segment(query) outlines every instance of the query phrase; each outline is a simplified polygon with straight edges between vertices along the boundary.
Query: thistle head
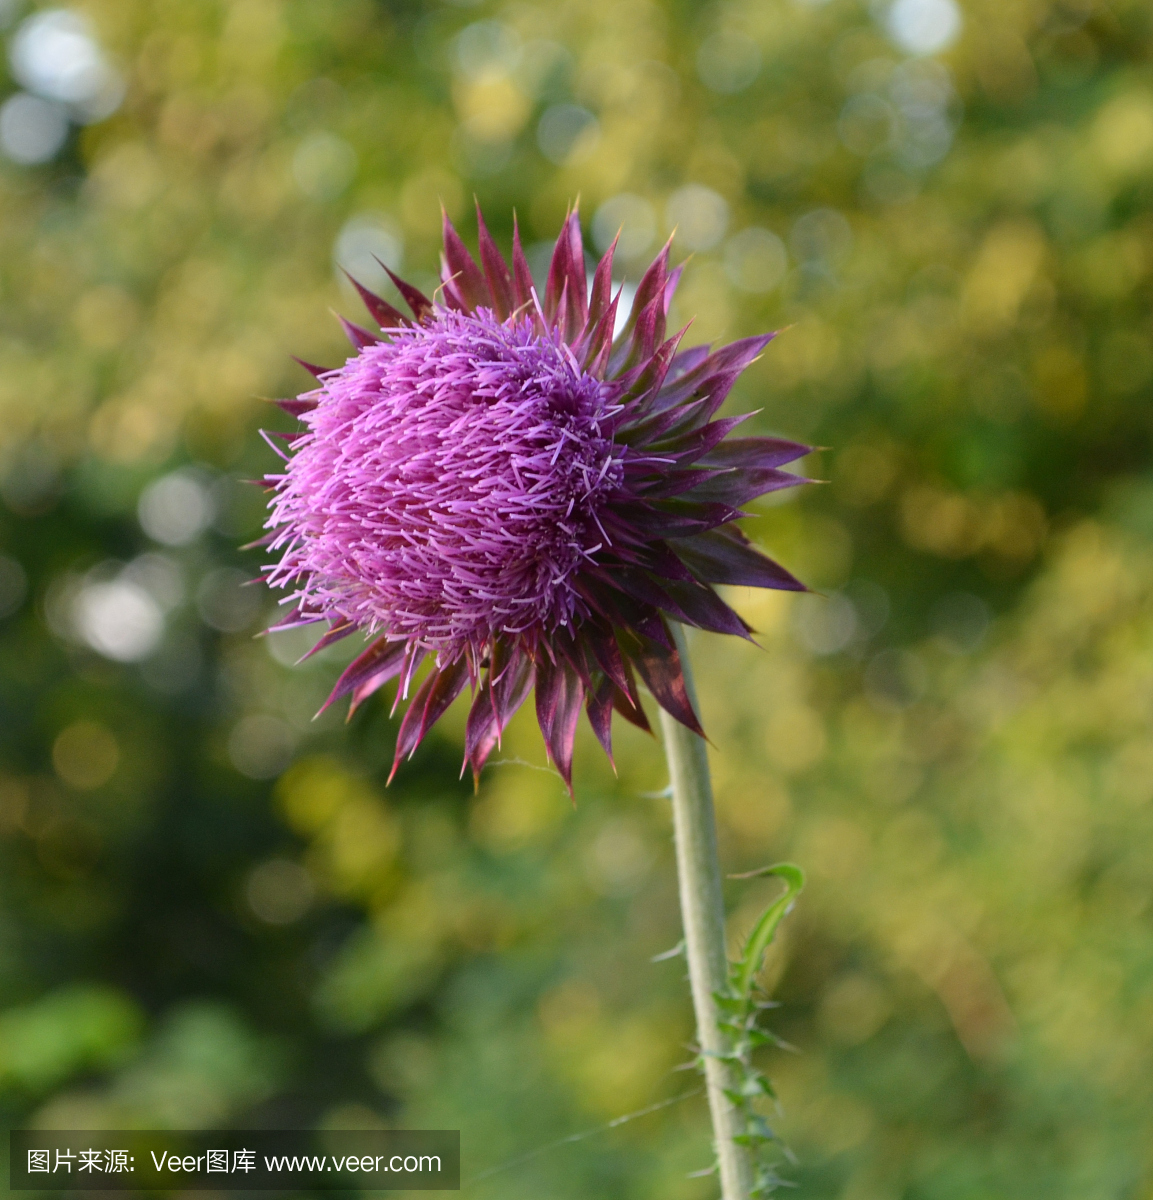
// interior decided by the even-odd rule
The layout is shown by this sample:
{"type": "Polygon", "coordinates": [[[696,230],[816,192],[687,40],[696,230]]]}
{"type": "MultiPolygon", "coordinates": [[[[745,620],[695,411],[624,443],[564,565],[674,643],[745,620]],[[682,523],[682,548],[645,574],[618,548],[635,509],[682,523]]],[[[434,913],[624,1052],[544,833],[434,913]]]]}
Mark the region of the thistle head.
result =
{"type": "Polygon", "coordinates": [[[535,685],[538,716],[551,759],[570,783],[573,738],[581,706],[610,754],[612,711],[647,729],[636,674],[662,706],[699,733],[667,621],[743,636],[750,630],[713,589],[722,582],[799,590],[798,581],[750,545],[734,524],[747,500],[803,480],[779,469],[809,448],[774,438],[726,438],[741,418],[715,417],[737,377],[772,337],[751,338],[717,350],[679,350],[681,334],[665,339],[665,319],[680,270],[669,271],[667,246],[640,281],[629,320],[614,338],[620,294],[613,296],[611,247],[587,285],[578,214],[568,217],[554,252],[543,299],[537,294],[515,231],[511,270],[495,246],[478,211],[480,267],[446,219],[440,304],[396,279],[412,317],[357,285],[382,335],[343,322],[356,351],[341,368],[314,371],[320,386],[281,405],[301,419],[304,431],[288,438],[284,471],[266,478],[273,492],[266,545],[278,554],[265,579],[288,592],[293,611],[282,626],[327,620],[321,646],[360,630],[374,639],[340,678],[328,702],[349,694],[353,708],[395,676],[405,696],[422,659],[433,661],[401,724],[395,763],[411,754],[428,729],[467,685],[474,695],[466,732],[466,762],[478,774],[507,722],[535,685]]]}

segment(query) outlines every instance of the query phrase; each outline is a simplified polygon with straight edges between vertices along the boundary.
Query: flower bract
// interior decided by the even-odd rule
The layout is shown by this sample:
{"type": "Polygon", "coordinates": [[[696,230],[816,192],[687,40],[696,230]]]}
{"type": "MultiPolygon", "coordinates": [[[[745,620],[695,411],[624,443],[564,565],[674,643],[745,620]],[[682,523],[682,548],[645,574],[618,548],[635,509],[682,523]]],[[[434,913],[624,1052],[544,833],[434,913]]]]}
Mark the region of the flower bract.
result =
{"type": "Polygon", "coordinates": [[[716,593],[719,583],[803,591],[794,576],[750,544],[735,523],[753,498],[804,481],[780,468],[810,452],[806,445],[769,437],[729,437],[746,416],[717,417],[735,381],[773,336],[752,337],[720,348],[679,349],[684,331],[666,338],[666,317],[681,269],[670,270],[667,244],[639,282],[629,318],[615,335],[621,293],[612,294],[613,244],[588,283],[578,214],[566,218],[540,297],[515,231],[510,269],[478,212],[479,265],[445,217],[441,284],[435,302],[393,275],[411,316],[356,283],[380,334],[343,320],[355,352],[341,368],[313,370],[318,387],[280,405],[303,422],[304,431],[283,436],[283,471],[265,476],[272,493],[265,545],[277,555],[264,579],[287,592],[291,614],[274,628],[328,622],[313,652],[358,631],[372,639],[339,678],[327,704],[348,696],[352,710],[394,678],[398,701],[411,698],[399,730],[393,773],[462,691],[471,689],[464,762],[478,775],[510,718],[535,690],[536,712],[549,755],[570,788],[574,739],[581,708],[610,757],[612,712],[647,730],[638,682],[676,719],[700,733],[668,622],[747,637],[751,629],[716,593]],[[416,687],[422,663],[432,664],[416,687]]]}

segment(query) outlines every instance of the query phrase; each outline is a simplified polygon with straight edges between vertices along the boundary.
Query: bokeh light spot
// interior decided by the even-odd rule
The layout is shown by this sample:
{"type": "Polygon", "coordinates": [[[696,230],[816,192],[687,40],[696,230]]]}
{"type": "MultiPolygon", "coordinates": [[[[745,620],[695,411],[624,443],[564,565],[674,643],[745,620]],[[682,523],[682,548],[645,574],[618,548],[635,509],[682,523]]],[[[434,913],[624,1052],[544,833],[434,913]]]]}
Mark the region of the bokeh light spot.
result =
{"type": "Polygon", "coordinates": [[[297,736],[285,722],[266,714],[253,714],[239,720],[230,733],[227,746],[230,760],[240,773],[253,779],[262,780],[277,778],[291,762],[297,736]]]}
{"type": "Polygon", "coordinates": [[[121,578],[115,580],[92,582],[82,587],[73,602],[72,617],[76,632],[96,652],[114,661],[133,662],[146,658],[157,646],[163,634],[164,622],[161,608],[145,588],[129,580],[121,578]]]}
{"type": "Polygon", "coordinates": [[[189,544],[202,534],[212,521],[215,512],[211,494],[200,473],[191,470],[182,469],[170,473],[151,483],[142,492],[136,509],[141,527],[150,538],[165,545],[180,546],[189,544]]]}
{"type": "Polygon", "coordinates": [[[793,610],[793,630],[801,645],[815,655],[829,655],[845,649],[857,634],[858,622],[855,607],[847,597],[836,593],[826,597],[810,593],[798,597],[793,610]]]}
{"type": "Polygon", "coordinates": [[[300,864],[282,858],[274,858],[258,865],[249,874],[245,888],[245,896],[252,911],[260,920],[272,925],[288,925],[300,919],[311,905],[315,891],[311,876],[300,864]]]}
{"type": "Polygon", "coordinates": [[[667,203],[666,216],[670,230],[675,228],[678,241],[690,250],[708,250],[718,244],[725,234],[729,219],[729,206],[723,197],[712,189],[699,184],[689,184],[673,192],[667,203]]]}
{"type": "Polygon", "coordinates": [[[358,165],[357,153],[347,141],[330,133],[319,132],[310,135],[302,141],[293,157],[292,164],[293,177],[302,192],[311,199],[321,202],[334,200],[345,192],[356,176],[358,165]]]}
{"type": "Polygon", "coordinates": [[[789,238],[791,250],[800,261],[820,260],[832,264],[840,263],[848,254],[852,245],[852,231],[845,217],[835,209],[825,207],[814,210],[799,217],[792,227],[789,238]]]}
{"type": "Polygon", "coordinates": [[[587,157],[594,151],[599,140],[599,123],[594,115],[585,108],[570,104],[557,104],[547,109],[542,116],[538,125],[537,140],[542,153],[556,165],[565,165],[578,162],[587,157]]]}
{"type": "Polygon", "coordinates": [[[961,11],[955,0],[894,0],[886,15],[885,23],[887,31],[897,45],[911,55],[934,55],[948,48],[960,34],[963,22],[961,11]]]}
{"type": "Polygon", "coordinates": [[[35,165],[49,161],[60,151],[68,135],[69,124],[65,110],[57,103],[24,93],[17,93],[0,105],[0,149],[12,161],[22,165],[35,165]]]}
{"type": "Polygon", "coordinates": [[[656,216],[651,204],[641,196],[627,192],[613,196],[598,207],[593,220],[592,231],[594,243],[603,254],[619,234],[618,253],[627,259],[638,257],[646,252],[652,244],[656,235],[656,216]]]}
{"type": "Polygon", "coordinates": [[[587,849],[585,856],[585,873],[588,881],[595,891],[608,896],[626,896],[640,890],[655,859],[654,851],[645,839],[642,830],[635,821],[623,817],[607,819],[587,849]]]}
{"type": "Polygon", "coordinates": [[[874,656],[867,665],[864,676],[865,692],[870,703],[881,710],[906,708],[922,696],[927,687],[928,679],[924,664],[918,656],[910,650],[887,649],[874,656]]]}
{"type": "Polygon", "coordinates": [[[77,789],[86,790],[100,787],[112,777],[119,763],[120,754],[116,739],[104,725],[91,720],[80,720],[66,727],[55,739],[52,750],[53,764],[58,775],[65,783],[77,789]]]}
{"type": "Polygon", "coordinates": [[[116,110],[123,96],[123,82],[106,60],[85,19],[78,13],[63,9],[49,9],[31,16],[24,21],[12,39],[9,56],[13,74],[24,87],[47,99],[68,105],[73,116],[82,123],[101,120],[116,110]]]}
{"type": "Polygon", "coordinates": [[[937,642],[948,652],[955,655],[970,654],[979,648],[984,639],[991,620],[991,613],[988,605],[980,598],[969,593],[957,592],[942,597],[935,605],[930,615],[930,624],[937,642]]]}
{"type": "Polygon", "coordinates": [[[519,65],[522,55],[521,40],[514,30],[499,21],[483,20],[467,25],[457,36],[455,45],[457,66],[466,77],[476,80],[490,74],[511,72],[519,65]]]}
{"type": "Polygon", "coordinates": [[[219,568],[208,573],[198,587],[196,597],[198,610],[205,623],[221,632],[238,633],[254,624],[263,609],[264,599],[261,589],[252,584],[251,576],[245,571],[235,568],[219,568]]]}
{"type": "Polygon", "coordinates": [[[846,101],[838,120],[838,133],[843,144],[852,152],[865,157],[888,144],[892,138],[895,118],[891,106],[879,96],[867,93],[852,96],[846,101]]]}
{"type": "Polygon", "coordinates": [[[785,276],[788,259],[787,252],[781,239],[767,229],[751,226],[734,235],[725,243],[724,254],[725,271],[732,283],[741,290],[753,293],[763,293],[775,289],[785,276]]]}
{"type": "Polygon", "coordinates": [[[395,223],[383,213],[364,212],[353,215],[345,222],[335,240],[333,248],[333,261],[340,281],[345,281],[344,270],[371,290],[379,292],[392,287],[384,267],[399,273],[403,267],[405,244],[403,233],[395,223]]]}
{"type": "Polygon", "coordinates": [[[27,575],[22,565],[15,559],[0,552],[0,618],[10,616],[20,608],[27,593],[28,584],[27,575]]]}
{"type": "Polygon", "coordinates": [[[712,90],[724,94],[735,94],[750,86],[761,69],[761,52],[756,43],[746,35],[733,31],[722,31],[707,37],[698,49],[696,60],[698,74],[704,84],[712,90]]]}

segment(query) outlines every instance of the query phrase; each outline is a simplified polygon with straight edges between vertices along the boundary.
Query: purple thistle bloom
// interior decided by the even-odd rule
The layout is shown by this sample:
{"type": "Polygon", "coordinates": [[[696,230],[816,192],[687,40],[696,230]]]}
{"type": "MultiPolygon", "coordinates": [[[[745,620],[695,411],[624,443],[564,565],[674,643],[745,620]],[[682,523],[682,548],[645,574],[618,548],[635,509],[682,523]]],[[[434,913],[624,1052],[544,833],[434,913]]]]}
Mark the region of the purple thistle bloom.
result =
{"type": "Polygon", "coordinates": [[[726,439],[743,417],[714,419],[736,379],[774,335],[749,338],[710,353],[707,347],[678,351],[683,332],[665,340],[666,313],[681,270],[669,271],[667,245],[640,281],[628,324],[614,341],[618,298],[611,297],[613,243],[587,286],[578,215],[568,217],[552,258],[543,303],[536,294],[515,229],[511,272],[496,248],[478,211],[481,269],[445,217],[441,305],[393,276],[413,318],[356,284],[385,338],[343,321],[356,352],[340,369],[312,369],[320,386],[281,405],[307,427],[289,438],[284,473],[265,477],[274,492],[264,545],[280,554],[265,580],[289,592],[295,611],[277,629],[328,620],[317,650],[360,629],[375,639],[343,672],[325,706],[347,695],[352,709],[397,676],[399,702],[426,656],[434,662],[402,720],[392,773],[467,685],[474,695],[467,722],[465,760],[477,776],[509,720],[535,686],[537,715],[550,756],[571,789],[572,748],[581,705],[610,757],[612,711],[648,730],[636,680],[638,674],[660,706],[699,733],[667,620],[746,637],[751,630],[710,586],[724,583],[803,591],[798,580],[751,545],[734,524],[747,500],[805,480],[779,468],[809,452],[810,447],[769,437],[726,439]]]}

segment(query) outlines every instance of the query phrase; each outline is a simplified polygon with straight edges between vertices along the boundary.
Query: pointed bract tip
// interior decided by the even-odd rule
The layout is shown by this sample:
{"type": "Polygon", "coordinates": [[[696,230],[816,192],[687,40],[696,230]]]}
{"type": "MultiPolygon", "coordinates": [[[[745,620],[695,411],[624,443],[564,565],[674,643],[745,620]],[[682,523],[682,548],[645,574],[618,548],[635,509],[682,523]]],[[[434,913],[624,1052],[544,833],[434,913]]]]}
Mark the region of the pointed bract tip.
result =
{"type": "Polygon", "coordinates": [[[330,369],[321,367],[307,361],[295,355],[291,355],[290,357],[318,380],[322,379],[330,369]]]}
{"type": "Polygon", "coordinates": [[[380,343],[380,339],[363,327],[345,318],[334,310],[330,310],[337,319],[350,343],[358,350],[380,343]]]}

